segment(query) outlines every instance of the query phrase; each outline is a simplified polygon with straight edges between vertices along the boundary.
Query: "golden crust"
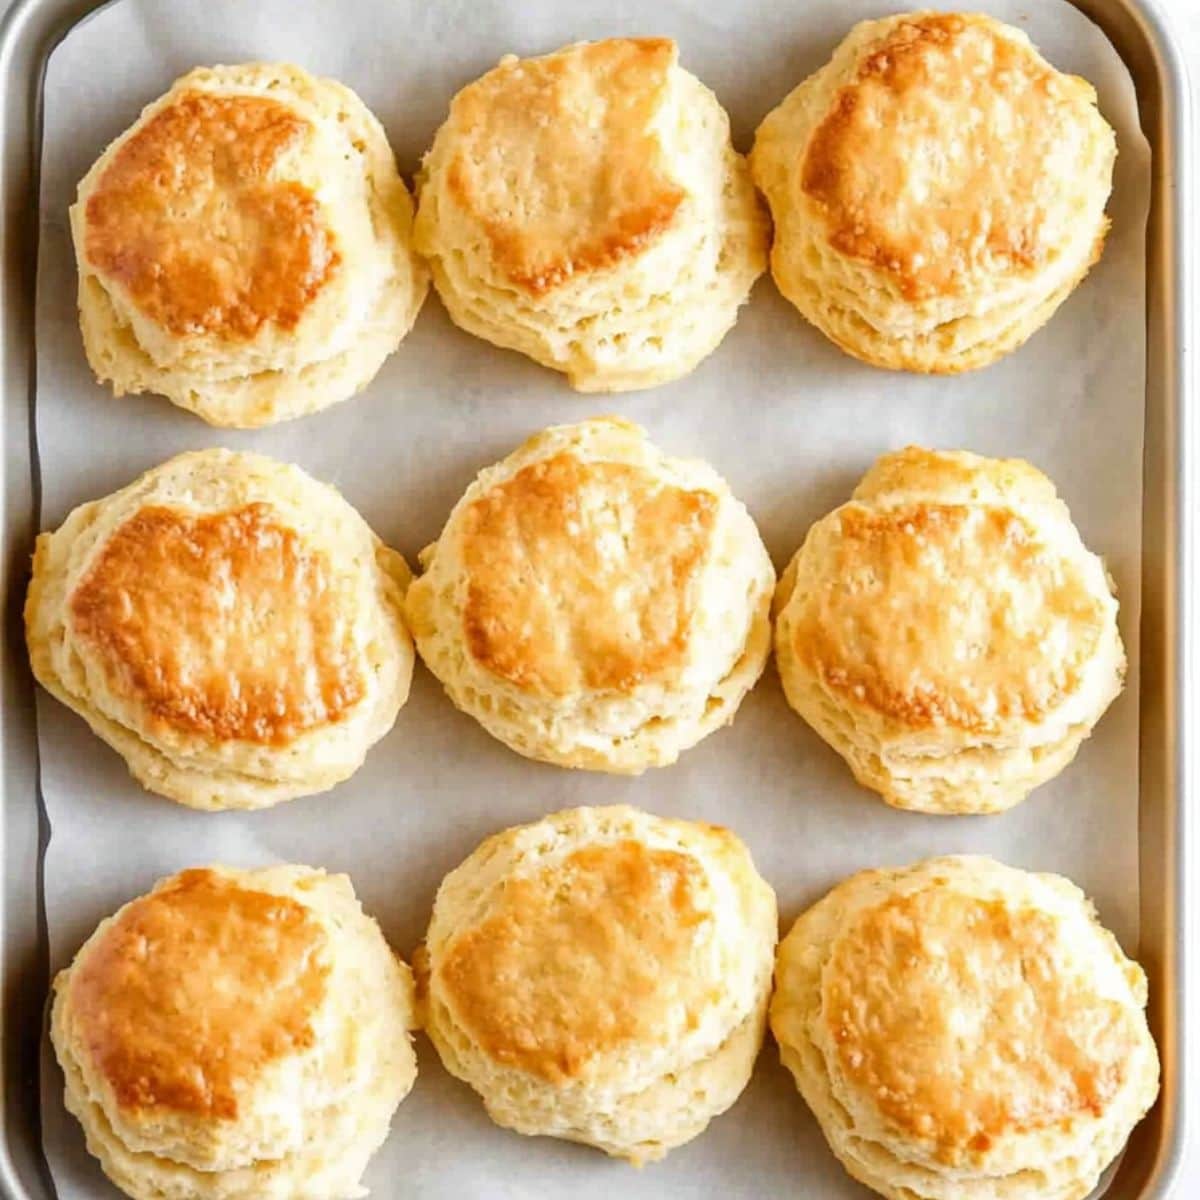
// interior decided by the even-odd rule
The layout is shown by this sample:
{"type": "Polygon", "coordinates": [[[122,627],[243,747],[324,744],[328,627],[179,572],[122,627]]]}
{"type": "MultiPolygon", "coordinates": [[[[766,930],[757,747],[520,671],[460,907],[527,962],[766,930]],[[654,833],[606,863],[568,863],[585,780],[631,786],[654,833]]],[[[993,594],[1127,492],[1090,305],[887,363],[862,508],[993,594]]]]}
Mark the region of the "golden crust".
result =
{"type": "Polygon", "coordinates": [[[1140,1014],[1117,1002],[1086,991],[1056,972],[1058,925],[1046,914],[934,890],[892,899],[860,916],[852,929],[844,931],[829,960],[823,1019],[837,1050],[840,1074],[849,1086],[875,1096],[882,1116],[904,1134],[933,1142],[938,1160],[960,1164],[1007,1135],[1047,1129],[1081,1115],[1099,1116],[1123,1084],[1140,1014]],[[963,1063],[964,1044],[970,1044],[971,1062],[963,1063]]]}
{"type": "Polygon", "coordinates": [[[1107,596],[1092,595],[1083,569],[1049,556],[1035,529],[1014,511],[924,502],[878,512],[852,503],[841,507],[818,537],[811,553],[823,555],[820,584],[808,587],[791,612],[791,651],[828,691],[913,729],[949,726],[980,735],[997,733],[1014,721],[1040,722],[1076,690],[1111,621],[1107,596]],[[1016,590],[1038,593],[1036,607],[1013,604],[1016,590]]]}
{"type": "Polygon", "coordinates": [[[102,154],[82,181],[70,215],[79,276],[80,324],[89,364],[116,393],[155,391],[218,426],[255,427],[308,413],[343,400],[366,385],[411,326],[424,298],[428,276],[411,248],[413,207],[381,125],[351,90],[287,64],[250,63],[195,69],[180,79],[102,154]]]}
{"type": "Polygon", "coordinates": [[[887,1196],[929,1198],[1082,1198],[1157,1093],[1158,1059],[1145,1021],[1145,977],[1101,926],[1080,891],[1056,876],[1033,876],[986,859],[948,857],[893,871],[864,871],[842,883],[799,919],[780,947],[771,1021],[784,1058],[838,1156],[853,1175],[887,1196]]]}
{"type": "Polygon", "coordinates": [[[553,868],[511,880],[485,920],[456,936],[446,949],[438,970],[442,995],[480,1051],[498,1063],[556,1082],[580,1076],[595,1058],[657,1035],[665,1006],[677,1001],[677,979],[702,941],[707,915],[702,871],[694,859],[675,851],[650,849],[630,840],[578,849],[553,868]]]}
{"type": "Polygon", "coordinates": [[[104,663],[112,689],[144,705],[152,721],[189,733],[283,746],[307,730],[339,721],[363,698],[366,689],[348,621],[349,611],[327,557],[282,523],[267,504],[259,503],[202,516],[160,506],[142,507],[110,536],[69,598],[71,617],[77,636],[91,645],[104,663]]]}
{"type": "Polygon", "coordinates": [[[179,336],[201,331],[233,338],[252,338],[266,322],[291,330],[340,263],[335,241],[312,190],[293,180],[277,178],[281,163],[312,127],[285,104],[251,95],[217,96],[185,89],[124,141],[88,196],[83,223],[86,259],[97,272],[121,286],[143,315],[179,336]]]}
{"type": "Polygon", "coordinates": [[[852,500],[865,504],[890,505],[914,495],[925,497],[948,497],[961,502],[983,501],[994,496],[1012,505],[1034,505],[1054,507],[1059,503],[1054,483],[1042,472],[1024,460],[991,458],[970,454],[925,449],[917,446],[908,446],[899,451],[885,454],[875,461],[853,491],[852,500]]]}
{"type": "Polygon", "coordinates": [[[1110,583],[1100,561],[1087,551],[1049,480],[1026,463],[914,448],[881,457],[848,502],[813,526],[777,588],[776,652],[784,688],[792,707],[846,758],[860,782],[877,790],[893,805],[925,811],[992,811],[1009,806],[1062,769],[1120,689],[1125,664],[1110,583]]]}
{"type": "Polygon", "coordinates": [[[357,770],[370,746],[388,731],[407,696],[415,654],[403,617],[403,594],[410,576],[402,557],[384,546],[340,495],[295,468],[254,455],[212,450],[176,456],[110,497],[76,508],[58,530],[39,536],[24,616],[33,675],[56,697],[84,717],[96,733],[117,750],[143,785],[180,803],[203,809],[256,808],[328,789],[357,770]]]}
{"type": "Polygon", "coordinates": [[[761,1040],[776,930],[775,896],[756,872],[745,846],[727,830],[698,823],[658,818],[626,806],[564,811],[490,837],[441,883],[424,948],[414,958],[423,1023],[448,1070],[477,1089],[494,1121],[519,1132],[568,1138],[638,1162],[656,1159],[704,1130],[710,1119],[733,1103],[747,1083],[761,1040]]]}
{"type": "Polygon", "coordinates": [[[191,1200],[329,1200],[359,1196],[365,1165],[386,1136],[393,1112],[415,1082],[416,1062],[409,1032],[415,1023],[412,975],[389,949],[376,923],[363,913],[348,879],[301,866],[279,865],[249,871],[211,865],[167,878],[102,922],[55,982],[49,1035],[65,1079],[64,1104],[83,1126],[88,1148],[117,1187],[135,1200],[187,1197],[191,1200]]]}
{"type": "Polygon", "coordinates": [[[613,266],[625,256],[641,251],[672,223],[686,195],[669,176],[654,125],[678,51],[668,39],[632,38],[585,44],[557,54],[522,61],[512,56],[455,96],[449,117],[456,125],[455,151],[449,165],[449,186],[458,203],[480,223],[491,244],[494,262],[512,284],[541,295],[582,273],[613,266]]]}
{"type": "Polygon", "coordinates": [[[419,173],[415,244],[431,265],[434,282],[454,322],[470,332],[565,373],[573,387],[585,391],[622,391],[650,386],[685,375],[718,346],[765,264],[769,229],[744,160],[732,147],[727,117],[713,93],[677,64],[677,46],[667,39],[617,39],[572,45],[541,58],[507,58],[456,96],[419,173]]]}
{"type": "Polygon", "coordinates": [[[183,871],[171,884],[129,904],[73,967],[68,997],[85,1050],[113,1092],[117,1105],[136,1114],[165,1108],[192,1115],[234,1120],[239,1116],[238,1097],[272,1061],[311,1049],[315,1037],[310,1019],[325,999],[329,971],[320,951],[327,935],[299,904],[290,898],[242,888],[207,869],[183,871]]]}
{"type": "Polygon", "coordinates": [[[802,84],[762,123],[751,158],[755,178],[770,204],[778,228],[771,266],[781,289],[809,320],[850,353],[877,365],[946,373],[986,365],[1021,342],[1045,321],[1098,256],[1107,224],[1104,214],[1115,152],[1112,132],[1095,108],[1095,92],[1086,81],[1059,73],[1041,58],[1023,33],[981,15],[924,12],[859,24],[841,45],[830,64],[802,84]]]}
{"type": "Polygon", "coordinates": [[[672,678],[686,658],[699,577],[710,549],[719,500],[711,493],[666,486],[645,471],[620,463],[584,462],[567,452],[532,463],[472,502],[464,515],[462,542],[467,592],[463,619],[466,644],[478,665],[526,692],[562,697],[585,688],[628,692],[647,682],[672,678]]]}
{"type": "Polygon", "coordinates": [[[955,293],[982,268],[993,274],[1028,273],[1042,265],[1056,244],[1058,231],[1047,227],[1057,181],[1045,174],[1045,159],[1073,113],[1062,101],[1091,91],[1084,82],[1060,75],[1020,44],[994,33],[990,22],[955,14],[925,13],[894,25],[860,60],[854,78],[838,91],[836,102],[810,137],[801,168],[801,187],[818,205],[826,223],[826,237],[834,248],[894,276],[906,300],[955,293]],[[953,146],[957,152],[934,158],[924,147],[953,146]],[[964,108],[970,115],[970,129],[957,125],[964,108]]]}
{"type": "Polygon", "coordinates": [[[422,657],[456,703],[517,752],[560,765],[631,773],[673,761],[682,750],[732,718],[742,697],[760,674],[769,644],[769,594],[774,585],[773,567],[749,516],[717,474],[703,464],[669,459],[648,443],[642,430],[616,419],[601,419],[545,430],[479,476],[451,514],[438,542],[421,553],[424,573],[409,590],[405,609],[422,657]]]}

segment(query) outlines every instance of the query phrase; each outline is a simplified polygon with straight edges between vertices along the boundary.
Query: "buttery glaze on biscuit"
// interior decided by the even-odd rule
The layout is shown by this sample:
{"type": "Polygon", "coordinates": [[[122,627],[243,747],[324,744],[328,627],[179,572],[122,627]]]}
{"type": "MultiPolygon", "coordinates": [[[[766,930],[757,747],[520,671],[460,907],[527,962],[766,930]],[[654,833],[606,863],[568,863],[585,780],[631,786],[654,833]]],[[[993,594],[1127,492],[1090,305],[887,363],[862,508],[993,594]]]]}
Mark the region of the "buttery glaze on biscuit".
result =
{"type": "Polygon", "coordinates": [[[248,429],[303,415],[342,401],[366,386],[412,325],[427,290],[427,273],[411,249],[413,207],[380,124],[350,89],[286,64],[251,63],[195,69],[180,79],[104,152],[82,181],[70,215],[79,276],[79,313],[85,351],[94,373],[117,393],[154,391],[215,425],[248,429]]]}
{"type": "Polygon", "coordinates": [[[718,346],[765,264],[768,232],[744,159],[731,146],[727,116],[712,93],[678,65],[677,45],[668,39],[616,39],[571,45],[541,58],[507,58],[456,96],[418,175],[419,204],[414,236],[452,320],[468,331],[566,374],[571,385],[580,391],[620,391],[651,386],[685,375],[718,346]]]}
{"type": "Polygon", "coordinates": [[[121,286],[144,316],[180,336],[200,332],[252,339],[266,322],[292,330],[341,260],[313,190],[293,181],[276,179],[285,156],[295,152],[312,126],[282,103],[251,96],[224,97],[186,90],[123,143],[88,198],[85,211],[86,257],[93,267],[121,286]]]}
{"type": "Polygon", "coordinates": [[[1121,688],[1125,664],[1111,583],[1100,560],[1086,549],[1049,480],[1025,463],[913,448],[881,457],[847,503],[813,525],[780,582],[776,596],[776,656],[789,704],[846,759],[858,780],[894,806],[928,812],[989,812],[1009,807],[1064,768],[1121,688]]]}
{"type": "Polygon", "coordinates": [[[916,12],[859,24],[824,68],[804,82],[761,124],[750,160],[757,182],[769,201],[777,228],[771,266],[779,287],[805,317],[848,352],[878,366],[949,373],[983,366],[1011,350],[1044,323],[1098,257],[1108,222],[1104,214],[1115,154],[1113,133],[1095,108],[1095,92],[1084,80],[1061,74],[1040,57],[1024,34],[983,15],[916,12]]]}
{"type": "Polygon", "coordinates": [[[598,419],[543,431],[476,479],[450,516],[438,542],[421,553],[424,573],[409,590],[405,609],[422,657],[456,704],[507,745],[523,755],[564,766],[632,773],[674,761],[681,751],[732,719],[742,698],[761,673],[770,642],[769,607],[775,573],[751,519],[720,477],[704,464],[667,458],[648,442],[643,431],[618,419],[598,419]]]}
{"type": "Polygon", "coordinates": [[[119,753],[142,785],[179,803],[206,810],[251,809],[326,790],[355,773],[369,748],[390,729],[408,694],[415,654],[402,612],[409,571],[401,556],[385,547],[337,492],[292,467],[255,455],[211,449],[175,457],[114,494],[74,510],[58,530],[38,537],[25,613],[30,661],[37,681],[80,716],[119,753]]]}
{"type": "Polygon", "coordinates": [[[1000,734],[1014,721],[1041,722],[1077,690],[1111,623],[1109,597],[1092,595],[1086,570],[1051,554],[1029,521],[1010,509],[924,503],[877,510],[851,503],[838,510],[827,539],[816,539],[827,552],[820,581],[796,601],[789,624],[793,652],[829,691],[915,730],[949,726],[979,736],[1000,734]],[[1017,602],[1022,593],[1035,593],[1033,604],[1017,602]]]}
{"type": "Polygon", "coordinates": [[[296,1200],[349,1200],[362,1194],[361,1178],[369,1159],[386,1137],[394,1111],[413,1085],[417,1068],[409,1031],[415,1025],[412,975],[389,949],[376,923],[363,913],[348,879],[303,866],[279,865],[249,871],[217,866],[184,870],[105,919],[55,981],[49,1035],[65,1081],[65,1106],[80,1122],[90,1152],[116,1187],[135,1200],[296,1200]]]}
{"type": "Polygon", "coordinates": [[[487,234],[495,263],[512,283],[540,296],[582,273],[609,268],[644,248],[672,224],[687,195],[671,177],[654,126],[677,55],[674,43],[665,39],[616,39],[579,46],[571,53],[524,60],[511,58],[454,97],[450,119],[461,129],[449,167],[448,186],[460,205],[478,220],[487,234]]]}
{"type": "Polygon", "coordinates": [[[834,107],[813,133],[805,154],[801,175],[803,190],[821,204],[833,247],[895,276],[906,299],[915,300],[954,292],[963,280],[981,272],[1026,271],[1042,264],[1055,244],[1059,180],[1046,173],[1046,162],[1056,153],[1070,109],[1056,101],[1074,98],[1078,88],[1024,48],[957,14],[926,14],[896,26],[862,61],[853,80],[839,90],[834,107]],[[912,153],[900,157],[895,146],[898,134],[912,153]]]}
{"type": "Polygon", "coordinates": [[[566,453],[533,463],[473,502],[466,512],[462,534],[464,567],[469,581],[463,620],[469,651],[480,665],[527,691],[560,698],[583,689],[627,690],[676,671],[686,657],[699,578],[706,564],[720,501],[710,493],[665,486],[637,468],[620,463],[586,462],[566,453]]]}
{"type": "Polygon", "coordinates": [[[308,545],[265,504],[259,503],[200,517],[163,507],[143,507],[111,536],[70,598],[71,614],[77,635],[91,643],[106,662],[112,686],[143,703],[152,719],[191,734],[284,746],[307,730],[337,722],[364,697],[366,687],[353,644],[348,598],[325,556],[308,545]]]}
{"type": "Polygon", "coordinates": [[[478,1091],[493,1121],[519,1132],[579,1141],[636,1163],[652,1161],[701,1133],[711,1119],[734,1103],[749,1078],[761,1042],[776,932],[775,898],[735,834],[711,825],[658,818],[630,807],[569,810],[491,837],[442,881],[424,946],[415,958],[423,1023],[446,1067],[478,1091]]]}
{"type": "Polygon", "coordinates": [[[864,871],[841,884],[800,918],[779,949],[771,1022],[783,1056],[837,1156],[855,1178],[894,1200],[982,1200],[1000,1195],[1020,1200],[1075,1200],[1088,1194],[1157,1094],[1158,1060],[1145,1020],[1146,982],[1140,967],[1126,959],[1076,887],[1057,876],[1031,875],[983,858],[947,858],[893,871],[864,871]]]}
{"type": "Polygon", "coordinates": [[[239,1116],[238,1095],[271,1061],[311,1049],[316,1042],[310,1018],[325,998],[329,972],[322,951],[327,936],[301,905],[287,897],[244,889],[205,869],[184,871],[174,884],[132,902],[90,947],[87,956],[72,970],[69,1000],[84,1049],[112,1089],[118,1106],[136,1110],[165,1108],[196,1116],[235,1120],[239,1116]]]}
{"type": "Polygon", "coordinates": [[[686,976],[711,919],[703,872],[695,859],[675,851],[651,849],[631,840],[577,849],[555,867],[510,880],[486,919],[450,942],[438,972],[443,996],[479,1050],[500,1064],[523,1070],[554,1084],[584,1075],[597,1057],[660,1034],[664,1013],[679,1003],[685,1027],[698,1023],[698,1015],[678,995],[679,977],[686,976]]]}
{"type": "Polygon", "coordinates": [[[1051,1128],[1078,1115],[1099,1116],[1126,1081],[1128,1056],[1141,1015],[1058,974],[1058,927],[1053,918],[1033,910],[1013,911],[1000,901],[967,899],[935,889],[892,899],[862,916],[842,937],[829,960],[824,1004],[828,1031],[836,1045],[842,1078],[877,1098],[879,1109],[892,1126],[916,1138],[932,1140],[937,1158],[954,1166],[990,1149],[1001,1135],[1051,1128]]]}

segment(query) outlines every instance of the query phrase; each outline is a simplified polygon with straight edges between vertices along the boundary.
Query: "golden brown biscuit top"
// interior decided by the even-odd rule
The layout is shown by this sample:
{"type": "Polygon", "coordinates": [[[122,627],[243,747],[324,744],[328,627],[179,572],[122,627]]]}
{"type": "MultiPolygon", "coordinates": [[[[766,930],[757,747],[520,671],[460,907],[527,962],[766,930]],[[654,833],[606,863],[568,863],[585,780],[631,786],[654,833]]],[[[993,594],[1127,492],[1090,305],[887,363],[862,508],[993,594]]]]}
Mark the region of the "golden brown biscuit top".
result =
{"type": "Polygon", "coordinates": [[[623,463],[584,461],[567,452],[530,464],[471,503],[465,514],[462,545],[467,581],[463,628],[471,655],[487,670],[530,692],[559,697],[582,689],[627,690],[677,669],[685,658],[697,600],[697,583],[707,558],[719,502],[715,495],[662,484],[641,468],[623,463]]]}
{"type": "Polygon", "coordinates": [[[328,970],[320,956],[327,934],[301,903],[285,897],[244,889],[207,869],[185,871],[171,884],[131,903],[85,952],[69,976],[69,1002],[84,1054],[110,1085],[117,1103],[125,1110],[167,1110],[200,1117],[236,1119],[241,1091],[271,1062],[308,1050],[315,1043],[310,1018],[325,998],[328,970]]]}
{"type": "Polygon", "coordinates": [[[664,39],[615,39],[571,47],[541,59],[507,60],[456,95],[451,107],[455,150],[447,181],[457,203],[483,225],[497,266],[511,282],[534,294],[545,293],[580,273],[607,267],[642,249],[670,226],[687,193],[668,174],[660,141],[652,128],[678,54],[674,42],[664,39]]]}
{"type": "Polygon", "coordinates": [[[693,965],[694,953],[710,921],[704,872],[692,856],[627,840],[581,848],[557,865],[527,876],[509,878],[485,920],[453,939],[438,967],[438,977],[457,1017],[483,1051],[502,1065],[526,1071],[552,1083],[563,1083],[581,1075],[592,1061],[624,1046],[660,1039],[669,1013],[683,1013],[686,1027],[694,1028],[713,997],[697,987],[693,965]]]}
{"type": "Polygon", "coordinates": [[[297,112],[274,100],[249,95],[223,96],[188,90],[142,125],[122,144],[86,201],[85,220],[85,261],[101,275],[121,285],[139,310],[174,335],[215,334],[231,339],[252,339],[266,323],[291,331],[340,264],[335,238],[324,221],[316,196],[300,183],[277,177],[280,159],[302,141],[311,127],[297,112]]]}
{"type": "Polygon", "coordinates": [[[1025,460],[984,457],[967,451],[931,450],[911,445],[902,449],[883,454],[874,462],[854,491],[852,499],[865,503],[905,492],[918,496],[936,496],[943,499],[997,497],[1003,501],[1017,499],[1030,506],[1057,506],[1065,515],[1065,506],[1059,505],[1055,484],[1044,474],[1025,460]]]}
{"type": "Polygon", "coordinates": [[[999,1137],[1050,1128],[1077,1117],[1100,1114],[1120,1089],[1138,1035],[1129,1008],[1099,995],[1086,979],[1072,972],[1061,929],[1052,915],[934,887],[891,899],[858,915],[837,941],[824,973],[823,1012],[843,1076],[857,1094],[869,1097],[890,1125],[933,1146],[940,1159],[950,1163],[988,1150],[999,1137]]]}
{"type": "Polygon", "coordinates": [[[829,241],[837,251],[887,272],[911,301],[955,293],[965,276],[982,268],[990,273],[1021,273],[1039,270],[1066,236],[1059,199],[1066,174],[1078,168],[1092,124],[1083,119],[1081,98],[1092,96],[1086,83],[1055,72],[1030,49],[1002,35],[987,18],[929,13],[905,20],[867,50],[852,81],[838,91],[829,110],[810,139],[801,164],[801,187],[824,211],[829,241]]]}
{"type": "Polygon", "coordinates": [[[230,511],[199,516],[157,505],[141,509],[109,537],[69,599],[74,632],[98,654],[113,689],[143,706],[151,720],[182,732],[216,740],[234,739],[281,746],[311,728],[339,721],[364,696],[366,687],[353,645],[352,619],[326,556],[312,548],[267,505],[255,503],[230,511]]]}
{"type": "Polygon", "coordinates": [[[921,504],[874,511],[852,502],[830,516],[821,544],[819,578],[801,581],[793,598],[793,649],[829,690],[915,729],[944,724],[984,735],[1013,720],[1040,721],[1078,688],[1084,668],[1100,644],[1108,620],[1103,599],[1093,592],[1080,566],[1048,549],[1021,516],[1003,507],[921,504]]]}

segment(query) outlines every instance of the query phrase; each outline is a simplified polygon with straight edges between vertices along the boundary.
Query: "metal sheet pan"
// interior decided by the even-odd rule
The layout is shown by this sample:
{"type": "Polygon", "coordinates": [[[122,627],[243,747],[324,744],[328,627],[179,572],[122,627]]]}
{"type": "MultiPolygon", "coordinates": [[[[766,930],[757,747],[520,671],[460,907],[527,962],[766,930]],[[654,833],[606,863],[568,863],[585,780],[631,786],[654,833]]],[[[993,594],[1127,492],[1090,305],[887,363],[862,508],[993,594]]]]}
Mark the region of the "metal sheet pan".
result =
{"type": "MultiPolygon", "coordinates": [[[[1137,89],[1141,122],[1153,153],[1152,201],[1147,240],[1147,381],[1145,415],[1140,718],[1140,793],[1141,957],[1151,978],[1151,1021],[1163,1056],[1163,1098],[1140,1128],[1105,1194],[1122,1200],[1166,1196],[1181,1154],[1183,1125],[1184,954],[1188,941],[1185,866],[1186,810],[1194,770],[1183,734],[1194,714],[1189,685],[1193,561],[1191,509],[1196,495],[1195,431],[1188,400],[1189,231],[1192,173],[1186,127],[1189,115],[1182,64],[1159,12],[1150,0],[1074,0],[1105,32],[1128,66],[1137,89]]],[[[0,422],[0,535],[5,577],[5,626],[2,721],[0,725],[0,985],[0,1107],[0,1191],[16,1200],[54,1195],[40,1150],[37,1091],[48,954],[41,900],[41,858],[49,832],[39,791],[32,683],[25,661],[20,615],[33,532],[40,526],[40,480],[32,417],[36,383],[32,342],[42,84],[47,56],[71,27],[99,7],[94,0],[17,0],[0,27],[0,186],[5,213],[0,235],[0,376],[5,404],[0,422]]]]}

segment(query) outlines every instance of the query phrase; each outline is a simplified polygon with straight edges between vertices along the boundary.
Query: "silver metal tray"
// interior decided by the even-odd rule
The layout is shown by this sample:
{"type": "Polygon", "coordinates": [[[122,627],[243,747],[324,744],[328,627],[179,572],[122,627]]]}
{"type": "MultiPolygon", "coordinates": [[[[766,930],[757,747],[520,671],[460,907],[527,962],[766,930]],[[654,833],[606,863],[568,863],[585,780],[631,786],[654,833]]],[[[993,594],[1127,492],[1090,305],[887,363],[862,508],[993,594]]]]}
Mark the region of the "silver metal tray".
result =
{"type": "MultiPolygon", "coordinates": [[[[1147,235],[1147,321],[1141,638],[1139,839],[1141,958],[1152,981],[1150,1018],[1164,1064],[1160,1103],[1137,1130],[1104,1195],[1119,1200],[1166,1197],[1181,1158],[1184,1122],[1184,957],[1189,941],[1186,864],[1187,802],[1193,794],[1194,767],[1185,735],[1196,717],[1189,667],[1193,659],[1194,505],[1198,497],[1195,419],[1190,409],[1187,342],[1191,278],[1188,218],[1197,199],[1187,126],[1189,110],[1182,64],[1153,0],[1073,0],[1104,31],[1126,64],[1136,86],[1141,124],[1152,151],[1152,196],[1147,235]]],[[[33,689],[25,657],[21,612],[33,537],[41,522],[39,460],[33,420],[37,388],[33,330],[43,83],[48,55],[74,25],[102,6],[95,0],[16,0],[0,24],[0,265],[0,387],[0,548],[3,560],[5,613],[0,740],[0,1193],[15,1200],[45,1200],[55,1193],[42,1153],[38,1111],[39,1067],[49,960],[42,889],[42,858],[50,833],[40,790],[33,689]]]]}

